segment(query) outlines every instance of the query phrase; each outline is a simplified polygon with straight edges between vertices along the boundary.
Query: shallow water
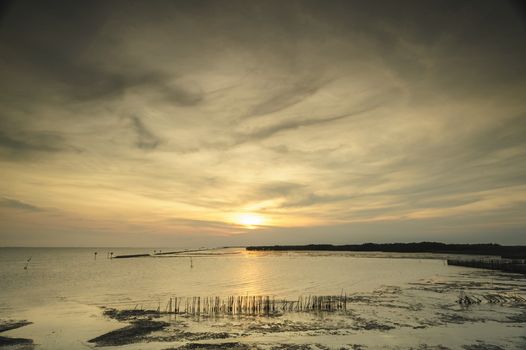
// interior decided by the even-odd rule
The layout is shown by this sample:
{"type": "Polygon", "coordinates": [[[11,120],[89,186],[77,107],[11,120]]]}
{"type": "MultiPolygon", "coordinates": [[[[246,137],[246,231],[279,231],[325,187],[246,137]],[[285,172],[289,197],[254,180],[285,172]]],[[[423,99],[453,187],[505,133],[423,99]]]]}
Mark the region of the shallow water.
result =
{"type": "MultiPolygon", "coordinates": [[[[236,341],[256,343],[260,346],[287,342],[315,344],[337,348],[351,344],[360,344],[367,348],[390,348],[429,345],[461,349],[477,341],[520,350],[524,345],[525,324],[521,317],[525,305],[477,305],[467,311],[459,308],[455,301],[460,290],[487,293],[503,290],[525,295],[526,281],[521,276],[445,265],[444,260],[428,254],[412,255],[375,253],[325,252],[247,252],[243,249],[224,249],[201,253],[197,252],[185,256],[124,259],[106,259],[108,253],[121,254],[150,253],[154,249],[24,248],[1,248],[0,253],[0,319],[27,319],[32,325],[3,333],[4,336],[31,338],[42,349],[79,349],[93,347],[87,340],[124,325],[102,316],[101,306],[122,308],[155,308],[164,304],[173,296],[271,295],[280,298],[295,299],[301,295],[337,295],[344,293],[357,297],[351,307],[353,315],[284,315],[278,319],[246,319],[239,325],[232,326],[231,320],[203,320],[185,319],[187,328],[193,330],[220,329],[231,333],[236,341]],[[285,320],[298,324],[294,331],[258,332],[258,326],[285,320]],[[377,329],[361,329],[364,320],[388,325],[377,329]],[[333,325],[328,329],[312,329],[315,324],[333,325]],[[509,322],[513,315],[520,315],[518,322],[509,322]],[[24,270],[25,262],[31,256],[28,269],[24,270]]],[[[125,349],[164,349],[174,345],[183,345],[185,340],[172,343],[154,341],[117,347],[125,349]]]]}
{"type": "MultiPolygon", "coordinates": [[[[261,294],[282,297],[296,297],[301,294],[339,294],[342,289],[348,293],[371,290],[385,284],[401,284],[439,273],[447,273],[450,269],[441,260],[419,259],[381,259],[345,253],[263,253],[247,252],[242,249],[227,249],[215,251],[216,255],[193,254],[191,263],[189,256],[122,259],[106,259],[107,250],[97,249],[98,255],[94,260],[94,249],[4,249],[0,250],[0,279],[2,283],[2,292],[0,296],[0,306],[3,312],[30,308],[60,301],[78,302],[90,305],[112,305],[131,302],[147,303],[167,300],[170,296],[227,295],[261,294]],[[24,271],[25,261],[31,257],[28,269],[24,271]]],[[[112,250],[116,254],[128,254],[150,252],[145,249],[121,250],[112,250]]]]}

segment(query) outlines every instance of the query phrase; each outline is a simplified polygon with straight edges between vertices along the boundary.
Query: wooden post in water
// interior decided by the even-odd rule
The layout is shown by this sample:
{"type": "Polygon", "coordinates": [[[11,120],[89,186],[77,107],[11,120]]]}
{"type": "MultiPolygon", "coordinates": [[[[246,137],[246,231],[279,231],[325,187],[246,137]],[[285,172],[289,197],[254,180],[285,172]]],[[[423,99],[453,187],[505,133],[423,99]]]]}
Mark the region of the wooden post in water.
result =
{"type": "MultiPolygon", "coordinates": [[[[184,297],[183,301],[181,297],[170,297],[165,305],[165,309],[160,310],[161,301],[158,302],[157,312],[173,314],[184,313],[188,315],[199,315],[203,314],[208,315],[269,315],[278,312],[283,312],[336,311],[347,310],[348,295],[342,291],[340,295],[310,295],[306,296],[300,295],[297,299],[293,300],[280,299],[276,302],[275,296],[271,298],[267,295],[224,296],[204,297],[198,296],[184,297]],[[181,310],[181,301],[183,304],[184,310],[181,310]]],[[[498,296],[491,296],[491,300],[497,300],[494,302],[505,302],[506,298],[498,296]]]]}

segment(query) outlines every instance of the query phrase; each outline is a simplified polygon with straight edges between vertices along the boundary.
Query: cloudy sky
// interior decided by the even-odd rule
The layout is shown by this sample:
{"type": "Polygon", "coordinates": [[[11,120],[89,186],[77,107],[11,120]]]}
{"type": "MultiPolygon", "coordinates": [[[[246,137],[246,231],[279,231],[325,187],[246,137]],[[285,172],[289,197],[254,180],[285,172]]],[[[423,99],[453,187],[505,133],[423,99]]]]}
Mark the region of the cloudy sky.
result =
{"type": "Polygon", "coordinates": [[[505,1],[189,1],[18,1],[3,5],[0,25],[0,246],[177,246],[294,243],[342,243],[416,241],[526,243],[526,22],[519,6],[505,1]]]}

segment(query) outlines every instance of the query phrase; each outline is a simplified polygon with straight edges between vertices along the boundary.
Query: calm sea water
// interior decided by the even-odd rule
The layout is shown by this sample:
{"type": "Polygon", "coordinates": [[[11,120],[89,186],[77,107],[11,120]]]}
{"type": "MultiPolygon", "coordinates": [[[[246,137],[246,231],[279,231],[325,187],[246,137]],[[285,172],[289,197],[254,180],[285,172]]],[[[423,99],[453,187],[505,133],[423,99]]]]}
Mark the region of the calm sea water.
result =
{"type": "MultiPolygon", "coordinates": [[[[408,288],[411,283],[424,280],[446,280],[452,276],[470,275],[472,269],[447,266],[442,258],[429,259],[425,254],[406,256],[399,254],[335,252],[249,252],[239,248],[223,249],[175,257],[135,258],[131,259],[107,259],[108,253],[125,254],[152,253],[154,249],[80,248],[0,248],[0,320],[13,319],[17,320],[26,319],[34,323],[29,326],[3,333],[4,336],[32,338],[40,349],[80,349],[93,347],[87,340],[123,325],[102,316],[101,306],[123,308],[139,306],[150,308],[163,307],[170,297],[197,296],[264,295],[295,299],[301,295],[325,295],[367,293],[387,285],[408,288]],[[23,268],[31,256],[28,269],[23,268]],[[95,260],[94,251],[99,252],[95,260]]],[[[445,298],[442,294],[436,294],[440,299],[426,299],[418,303],[434,303],[445,298]]],[[[415,335],[404,333],[397,338],[413,340],[415,335]]],[[[426,337],[436,336],[442,339],[438,333],[428,332],[426,337]]],[[[374,306],[362,311],[376,313],[374,306]]],[[[145,348],[144,344],[125,348],[145,348]]],[[[453,293],[447,301],[455,303],[453,293]]],[[[153,343],[148,343],[148,349],[156,347],[153,343]]],[[[164,343],[157,348],[167,348],[164,343]]],[[[519,281],[521,287],[526,284],[519,281]]]]}
{"type": "Polygon", "coordinates": [[[178,257],[141,258],[127,259],[106,259],[110,251],[116,255],[154,252],[153,249],[30,248],[1,248],[0,253],[0,280],[3,288],[0,294],[0,310],[3,314],[62,301],[68,301],[94,305],[115,305],[125,303],[155,303],[166,300],[172,296],[182,296],[270,295],[295,298],[301,294],[338,294],[342,291],[349,293],[371,290],[383,285],[401,284],[439,273],[445,273],[448,268],[442,260],[390,258],[377,258],[351,253],[306,253],[302,252],[276,253],[253,253],[240,249],[228,249],[213,251],[214,255],[198,255],[178,257]],[[28,257],[32,257],[27,270],[23,269],[28,257]],[[98,251],[96,260],[93,254],[98,251]]]}

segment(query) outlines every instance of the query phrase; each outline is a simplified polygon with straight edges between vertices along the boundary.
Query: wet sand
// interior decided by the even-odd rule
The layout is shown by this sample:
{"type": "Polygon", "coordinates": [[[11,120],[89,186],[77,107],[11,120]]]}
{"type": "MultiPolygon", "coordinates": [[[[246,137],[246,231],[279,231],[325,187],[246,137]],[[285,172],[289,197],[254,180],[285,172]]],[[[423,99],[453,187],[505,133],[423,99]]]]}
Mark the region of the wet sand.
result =
{"type": "Polygon", "coordinates": [[[491,274],[491,281],[483,281],[489,275],[485,270],[478,273],[459,275],[457,280],[437,279],[425,279],[404,286],[384,286],[369,293],[357,293],[349,296],[349,309],[330,312],[284,312],[268,317],[257,315],[181,315],[165,314],[152,310],[125,310],[107,309],[103,310],[104,316],[126,323],[123,327],[90,340],[95,346],[124,345],[140,345],[153,349],[247,349],[270,350],[289,349],[294,350],[357,349],[434,349],[439,350],[456,349],[479,350],[524,349],[526,345],[524,334],[526,327],[526,304],[522,298],[526,293],[526,285],[523,278],[506,274],[491,274]],[[459,304],[459,292],[481,297],[481,302],[474,305],[459,304]],[[486,299],[483,295],[502,295],[499,301],[491,302],[491,298],[486,299]]]}

